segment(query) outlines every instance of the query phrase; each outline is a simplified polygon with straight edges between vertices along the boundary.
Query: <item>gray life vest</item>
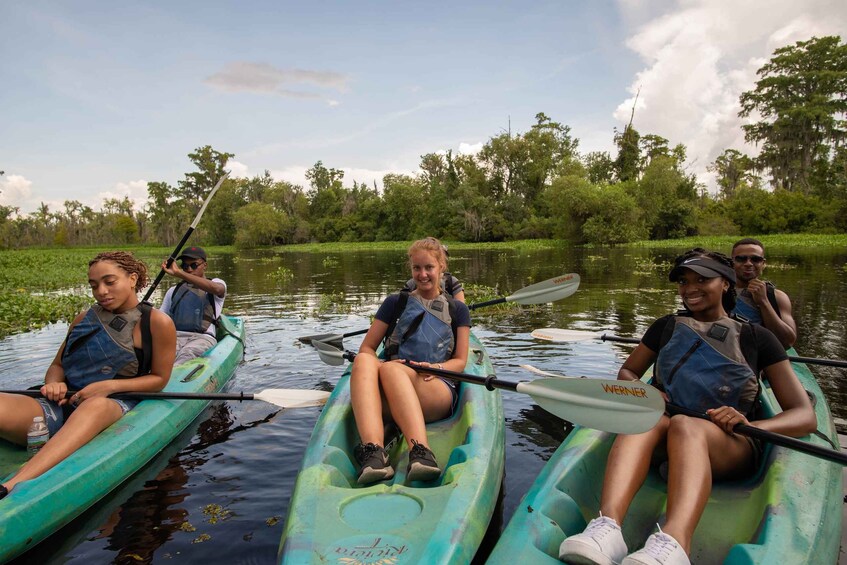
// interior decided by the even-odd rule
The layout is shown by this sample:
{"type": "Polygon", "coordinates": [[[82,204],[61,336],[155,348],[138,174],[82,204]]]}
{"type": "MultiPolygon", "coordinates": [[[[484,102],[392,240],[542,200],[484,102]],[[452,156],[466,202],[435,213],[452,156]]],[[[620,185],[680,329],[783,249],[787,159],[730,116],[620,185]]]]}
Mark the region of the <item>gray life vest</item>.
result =
{"type": "MultiPolygon", "coordinates": [[[[732,313],[740,316],[751,323],[762,325],[763,320],[759,306],[755,302],[749,290],[745,288],[738,293],[736,305],[732,313]]],[[[780,310],[775,293],[775,285],[767,280],[766,285],[767,298],[779,318],[780,310]]]]}
{"type": "Polygon", "coordinates": [[[149,373],[152,365],[152,338],[150,328],[151,307],[143,303],[134,308],[118,314],[109,311],[96,304],[91,307],[83,318],[68,334],[61,359],[66,381],[69,389],[78,390],[91,383],[115,378],[132,377],[149,373]],[[133,342],[133,329],[140,321],[142,325],[142,356],[139,361],[133,342]]]}
{"type": "Polygon", "coordinates": [[[724,406],[730,406],[745,414],[752,414],[759,391],[759,379],[744,357],[741,347],[742,334],[751,332],[749,325],[726,316],[714,322],[700,322],[688,316],[675,316],[669,321],[662,338],[662,343],[655,365],[655,379],[660,388],[667,392],[671,402],[702,413],[709,409],[724,406]]]}
{"type": "Polygon", "coordinates": [[[401,359],[433,363],[441,363],[451,358],[455,347],[455,338],[452,326],[452,300],[443,293],[431,300],[422,299],[403,290],[400,295],[398,307],[400,312],[393,327],[389,327],[385,348],[386,356],[390,359],[401,359]]]}
{"type": "Polygon", "coordinates": [[[206,333],[212,323],[217,326],[218,320],[216,315],[214,295],[183,281],[175,286],[171,298],[170,315],[177,330],[187,332],[206,333]]]}

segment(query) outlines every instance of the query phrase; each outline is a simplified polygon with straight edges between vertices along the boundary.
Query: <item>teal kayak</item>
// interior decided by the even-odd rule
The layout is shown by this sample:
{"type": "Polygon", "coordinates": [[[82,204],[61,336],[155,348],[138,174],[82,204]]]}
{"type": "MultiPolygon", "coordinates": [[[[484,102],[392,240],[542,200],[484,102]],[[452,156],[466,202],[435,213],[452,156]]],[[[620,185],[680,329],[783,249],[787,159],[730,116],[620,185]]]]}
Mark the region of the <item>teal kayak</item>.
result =
{"type": "MultiPolygon", "coordinates": [[[[479,386],[461,383],[457,411],[452,417],[426,425],[429,443],[444,471],[440,479],[429,483],[406,483],[408,449],[402,436],[388,452],[396,473],[392,480],[365,486],[357,485],[358,466],[352,454],[358,437],[350,403],[349,366],[322,412],[311,437],[291,501],[278,555],[280,563],[383,563],[397,565],[404,563],[470,563],[481,543],[496,506],[504,471],[504,418],[500,393],[479,386]]],[[[481,343],[472,333],[466,372],[482,376],[493,374],[493,368],[481,343]]]]}
{"type": "MultiPolygon", "coordinates": [[[[65,460],[39,477],[19,484],[7,497],[0,501],[0,562],[4,562],[34,546],[95,504],[148,462],[186,428],[209,403],[201,400],[156,400],[143,400],[131,411],[65,460]]],[[[175,367],[165,391],[197,393],[220,391],[232,377],[243,356],[244,325],[242,319],[223,316],[218,344],[202,356],[175,367]]],[[[13,474],[26,460],[25,449],[0,440],[0,481],[13,474]]]]}
{"type": "MultiPolygon", "coordinates": [[[[838,562],[842,519],[842,469],[840,465],[789,449],[766,445],[763,466],[756,475],[746,480],[716,483],[694,536],[691,557],[691,563],[737,565],[782,563],[831,564],[838,562]]],[[[522,500],[489,558],[488,563],[499,564],[515,563],[517,559],[530,563],[558,563],[558,548],[565,537],[581,532],[589,521],[597,516],[606,460],[615,435],[577,427],[554,454],[522,500]]],[[[631,551],[639,550],[666,510],[666,484],[654,469],[632,503],[624,523],[624,537],[631,551]]],[[[800,439],[829,448],[838,445],[836,430],[824,396],[814,377],[805,365],[793,362],[793,367],[801,382],[814,399],[819,431],[831,440],[833,445],[815,434],[800,439]]],[[[765,415],[772,415],[780,409],[770,389],[763,386],[762,399],[765,415]]]]}

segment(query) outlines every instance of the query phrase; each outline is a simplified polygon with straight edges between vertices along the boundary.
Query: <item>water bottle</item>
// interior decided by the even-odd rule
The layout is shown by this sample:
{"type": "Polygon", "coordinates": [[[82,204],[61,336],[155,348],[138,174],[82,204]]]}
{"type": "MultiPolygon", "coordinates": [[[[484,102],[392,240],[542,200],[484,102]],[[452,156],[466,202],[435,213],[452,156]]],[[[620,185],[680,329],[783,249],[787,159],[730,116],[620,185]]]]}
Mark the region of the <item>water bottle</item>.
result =
{"type": "Polygon", "coordinates": [[[27,434],[27,450],[30,457],[34,455],[42,448],[49,438],[49,431],[42,416],[35,416],[29,428],[27,434]]]}

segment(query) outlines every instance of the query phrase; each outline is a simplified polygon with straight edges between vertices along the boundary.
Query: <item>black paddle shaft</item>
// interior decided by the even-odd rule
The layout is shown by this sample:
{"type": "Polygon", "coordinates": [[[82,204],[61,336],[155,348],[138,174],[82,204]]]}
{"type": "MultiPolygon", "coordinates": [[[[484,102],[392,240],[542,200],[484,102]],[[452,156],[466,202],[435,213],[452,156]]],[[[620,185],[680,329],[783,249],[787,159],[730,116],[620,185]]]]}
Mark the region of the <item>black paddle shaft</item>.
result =
{"type": "MultiPolygon", "coordinates": [[[[483,377],[467,373],[435,368],[436,367],[426,367],[415,365],[408,361],[403,361],[403,364],[419,372],[428,373],[459,381],[485,386],[488,390],[501,389],[516,391],[519,383],[497,379],[494,375],[483,377]]],[[[344,358],[352,362],[355,358],[356,354],[347,350],[343,355],[344,358]]]]}
{"type": "MultiPolygon", "coordinates": [[[[112,398],[158,399],[208,400],[254,400],[254,394],[236,393],[189,393],[167,392],[129,392],[127,393],[117,393],[109,396],[112,398]]],[[[0,390],[0,393],[17,394],[38,398],[42,397],[40,390],[0,390]]],[[[65,397],[70,398],[79,391],[67,391],[65,397]]]]}

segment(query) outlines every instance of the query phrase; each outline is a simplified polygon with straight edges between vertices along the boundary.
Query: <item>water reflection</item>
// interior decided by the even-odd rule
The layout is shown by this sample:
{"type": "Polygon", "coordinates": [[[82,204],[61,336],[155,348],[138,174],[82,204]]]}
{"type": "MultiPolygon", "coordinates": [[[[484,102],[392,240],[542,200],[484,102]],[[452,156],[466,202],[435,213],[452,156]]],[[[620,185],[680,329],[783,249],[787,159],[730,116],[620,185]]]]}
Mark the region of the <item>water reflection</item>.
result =
{"type": "MultiPolygon", "coordinates": [[[[316,409],[280,411],[264,403],[223,404],[205,415],[204,422],[172,445],[170,455],[153,463],[94,510],[50,540],[30,562],[159,562],[179,558],[193,562],[274,563],[282,526],[305,447],[318,413],[316,409]],[[202,510],[213,503],[229,511],[227,518],[212,525],[202,510]],[[193,533],[180,528],[186,522],[197,528],[193,533]],[[202,533],[210,539],[193,544],[202,533]]],[[[578,272],[583,280],[578,293],[556,304],[524,308],[479,310],[474,313],[474,331],[488,348],[499,378],[514,381],[536,378],[518,365],[524,363],[565,375],[613,378],[631,347],[597,341],[557,344],[533,340],[528,334],[535,328],[551,327],[603,331],[623,336],[640,336],[654,319],[677,309],[676,289],[665,279],[671,260],[682,249],[562,249],[538,251],[455,251],[450,268],[463,281],[496,288],[504,294],[567,272],[578,272]]],[[[343,333],[365,328],[382,299],[406,281],[403,255],[393,252],[275,254],[269,251],[217,255],[210,259],[210,271],[228,281],[227,311],[246,318],[247,354],[231,388],[251,392],[269,388],[307,388],[332,390],[344,368],[324,366],[310,348],[298,343],[297,336],[328,332],[343,333]],[[293,278],[281,284],[269,276],[281,267],[292,270],[293,278]]],[[[797,349],[803,356],[847,359],[847,272],[840,267],[847,262],[845,250],[771,248],[766,275],[791,296],[800,335],[797,349]]],[[[527,395],[503,392],[506,421],[506,473],[502,514],[507,521],[539,470],[567,433],[562,421],[535,406],[527,395]]],[[[0,341],[3,388],[30,385],[40,380],[65,334],[66,326],[60,325],[0,341]]],[[[847,420],[847,391],[842,391],[843,369],[813,367],[837,417],[847,420]]],[[[344,340],[346,349],[357,350],[360,336],[344,340]]]]}

